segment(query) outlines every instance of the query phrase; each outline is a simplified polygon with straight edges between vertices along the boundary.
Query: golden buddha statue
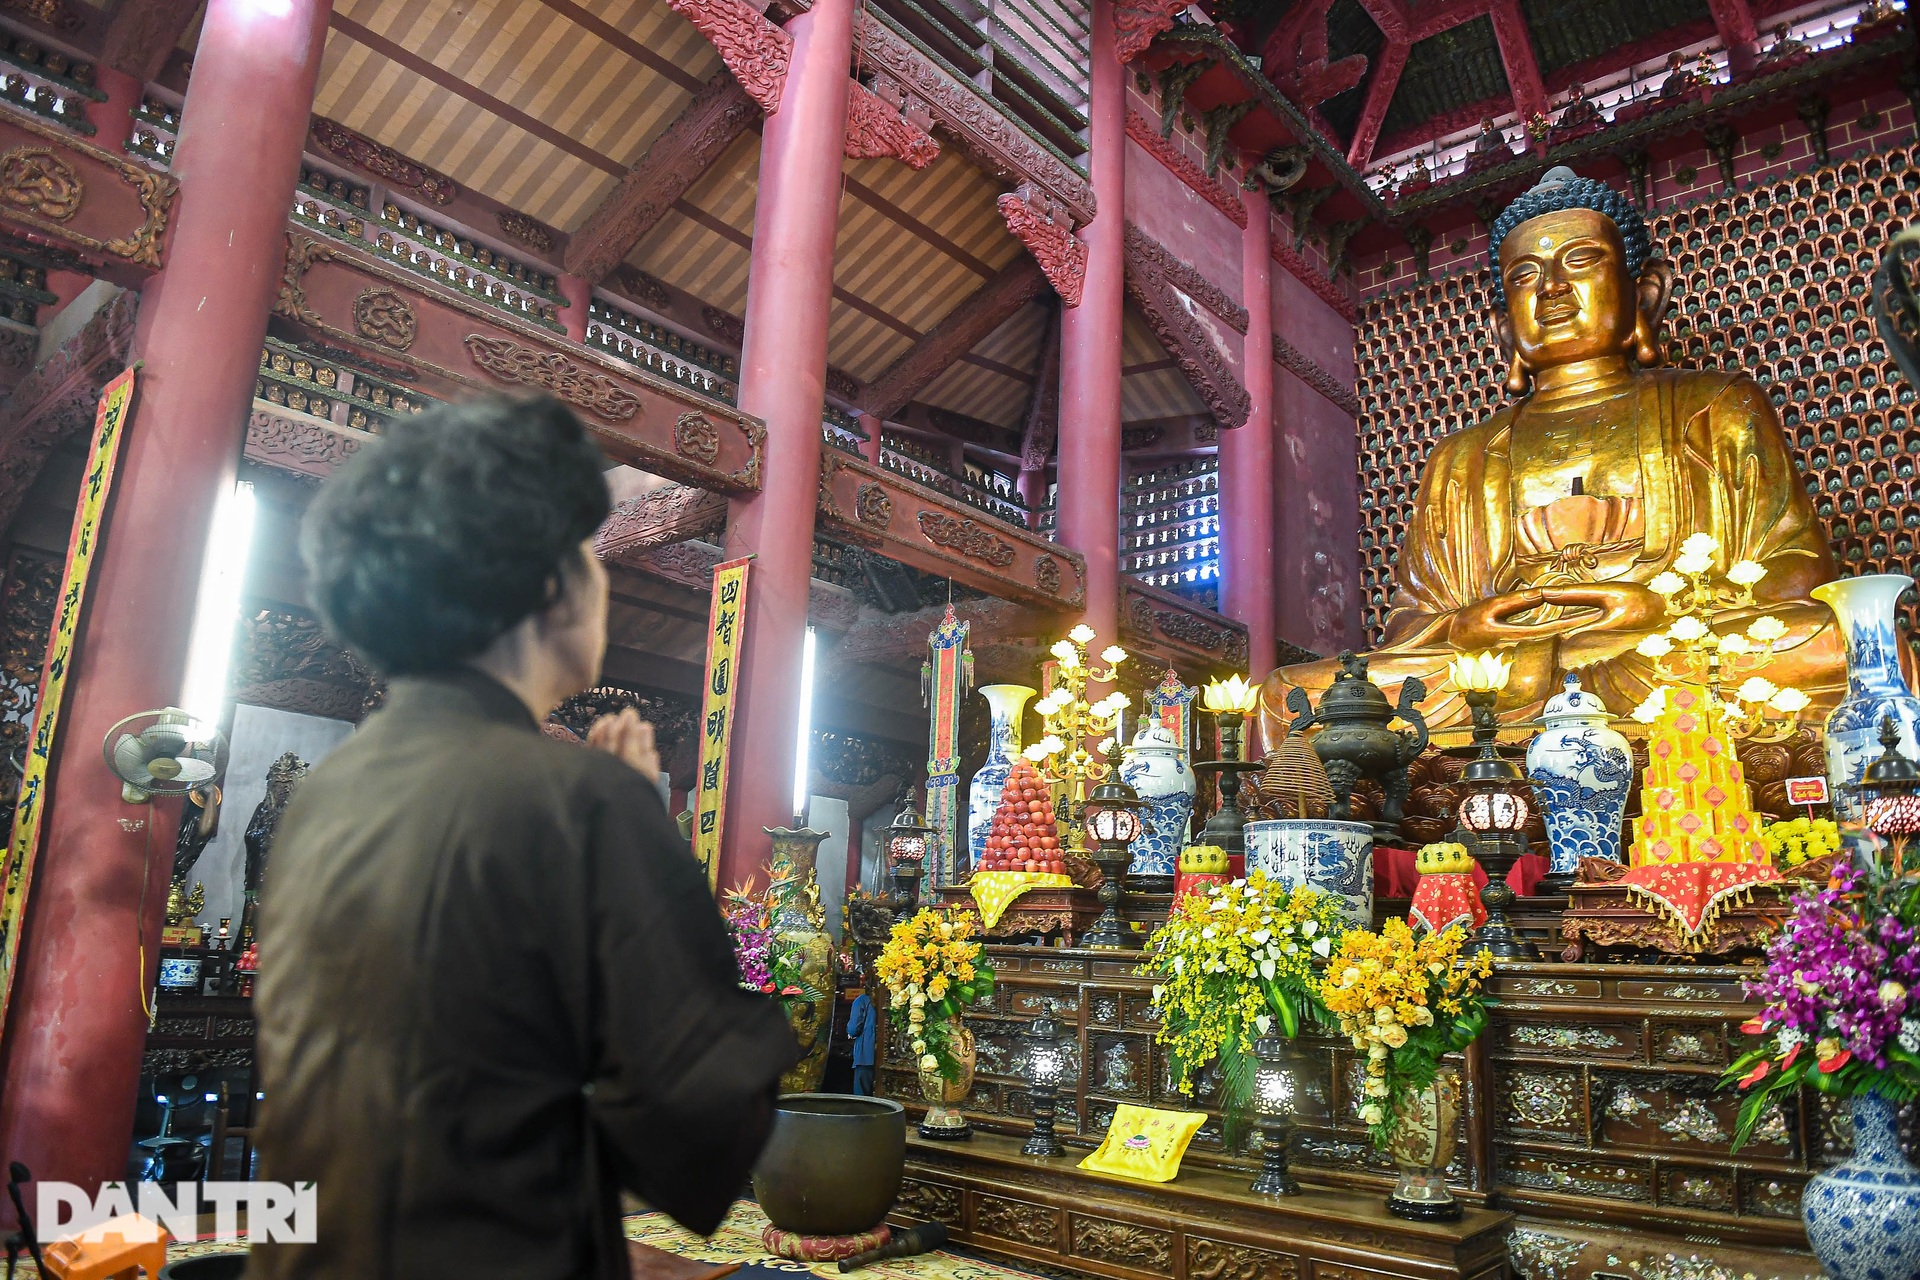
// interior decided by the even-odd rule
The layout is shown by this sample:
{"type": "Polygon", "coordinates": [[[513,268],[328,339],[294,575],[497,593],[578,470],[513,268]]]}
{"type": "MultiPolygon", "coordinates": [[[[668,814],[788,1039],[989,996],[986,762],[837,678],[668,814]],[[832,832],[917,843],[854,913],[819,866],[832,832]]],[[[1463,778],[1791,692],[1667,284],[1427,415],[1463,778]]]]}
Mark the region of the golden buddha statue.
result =
{"type": "MultiPolygon", "coordinates": [[[[1506,387],[1517,402],[1437,443],[1427,464],[1397,562],[1397,586],[1382,648],[1370,655],[1370,674],[1390,696],[1407,677],[1420,677],[1432,691],[1421,707],[1435,730],[1464,724],[1469,712],[1445,676],[1456,653],[1498,650],[1513,656],[1513,671],[1499,707],[1508,718],[1531,718],[1571,670],[1618,715],[1636,707],[1661,680],[1634,645],[1668,625],[1664,600],[1646,584],[1672,566],[1688,536],[1704,531],[1718,539],[1716,578],[1739,560],[1755,560],[1767,569],[1750,606],[1717,616],[1715,631],[1743,630],[1758,615],[1775,616],[1787,628],[1765,673],[1777,685],[1798,687],[1823,709],[1845,690],[1845,648],[1828,608],[1811,600],[1810,589],[1837,576],[1834,562],[1769,399],[1745,373],[1659,369],[1659,331],[1674,281],[1670,265],[1653,256],[1646,225],[1634,205],[1604,184],[1556,167],[1495,220],[1490,234],[1499,340],[1511,363],[1506,387]]],[[[1262,717],[1267,742],[1280,740],[1290,688],[1324,689],[1339,667],[1327,660],[1278,669],[1263,688],[1262,717]]]]}

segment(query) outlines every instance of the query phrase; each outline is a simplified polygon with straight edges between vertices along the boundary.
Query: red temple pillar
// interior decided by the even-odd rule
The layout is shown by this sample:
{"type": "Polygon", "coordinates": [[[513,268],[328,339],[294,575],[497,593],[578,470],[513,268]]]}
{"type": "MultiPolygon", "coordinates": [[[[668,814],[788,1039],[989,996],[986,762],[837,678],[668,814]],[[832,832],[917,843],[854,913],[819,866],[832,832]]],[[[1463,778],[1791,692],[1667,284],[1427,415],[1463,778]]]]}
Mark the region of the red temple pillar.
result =
{"type": "Polygon", "coordinates": [[[1096,649],[1119,642],[1119,507],[1121,472],[1121,389],[1124,288],[1123,235],[1124,212],[1125,112],[1123,72],[1115,51],[1113,0],[1095,0],[1092,14],[1089,165],[1097,215],[1081,234],[1089,253],[1080,306],[1062,308],[1056,538],[1060,544],[1083,555],[1088,567],[1084,618],[1097,634],[1096,649]]]}
{"type": "Polygon", "coordinates": [[[1244,345],[1243,374],[1251,406],[1245,425],[1220,433],[1219,456],[1221,607],[1224,614],[1247,625],[1249,632],[1249,667],[1254,680],[1262,679],[1275,663],[1275,630],[1273,438],[1274,388],[1271,306],[1270,210],[1264,193],[1242,193],[1249,217],[1243,236],[1243,302],[1250,318],[1244,345]]]}
{"type": "Polygon", "coordinates": [[[576,342],[586,343],[592,291],[592,284],[582,277],[565,273],[557,278],[558,289],[568,303],[560,312],[560,318],[566,330],[566,335],[576,342]]]}
{"type": "Polygon", "coordinates": [[[234,484],[270,305],[274,300],[329,13],[327,0],[211,0],[204,21],[171,172],[180,182],[165,270],[145,285],[134,345],[143,364],[135,413],[126,430],[109,520],[98,554],[50,772],[47,805],[8,1021],[0,1047],[0,1152],[29,1166],[38,1180],[97,1184],[125,1176],[147,1020],[141,1004],[155,977],[173,844],[166,809],[150,833],[148,810],[125,803],[100,754],[104,734],[121,717],[180,700],[202,559],[216,502],[234,484]]]}
{"type": "Polygon", "coordinates": [[[786,26],[794,41],[779,108],[764,124],[738,407],[765,420],[768,433],[760,494],[730,503],[726,550],[729,558],[753,554],[739,667],[735,739],[718,879],[724,889],[760,871],[768,844],[761,828],[784,825],[793,817],[793,776],[803,648],[811,577],[812,534],[821,456],[829,318],[851,58],[853,0],[820,0],[786,26]]]}

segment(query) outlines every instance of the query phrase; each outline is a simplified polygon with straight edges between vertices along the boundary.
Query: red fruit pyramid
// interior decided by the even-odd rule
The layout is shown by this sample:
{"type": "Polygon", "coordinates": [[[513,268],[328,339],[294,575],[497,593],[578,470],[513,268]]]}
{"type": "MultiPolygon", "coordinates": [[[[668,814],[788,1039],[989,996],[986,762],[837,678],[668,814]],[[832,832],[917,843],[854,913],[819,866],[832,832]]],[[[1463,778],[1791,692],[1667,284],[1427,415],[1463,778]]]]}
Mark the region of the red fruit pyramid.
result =
{"type": "Polygon", "coordinates": [[[1058,836],[1050,790],[1030,760],[1022,757],[1015,762],[1002,793],[977,870],[1066,874],[1065,854],[1058,836]]]}

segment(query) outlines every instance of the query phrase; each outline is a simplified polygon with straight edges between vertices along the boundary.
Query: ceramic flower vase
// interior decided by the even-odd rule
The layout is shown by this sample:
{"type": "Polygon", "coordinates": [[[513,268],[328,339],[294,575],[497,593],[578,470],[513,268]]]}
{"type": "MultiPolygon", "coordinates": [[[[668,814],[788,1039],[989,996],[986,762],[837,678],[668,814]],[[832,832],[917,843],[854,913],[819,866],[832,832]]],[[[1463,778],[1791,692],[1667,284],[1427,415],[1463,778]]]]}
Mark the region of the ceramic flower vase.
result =
{"type": "Polygon", "coordinates": [[[769,895],[772,912],[771,946],[780,953],[795,956],[801,976],[814,994],[810,999],[787,997],[783,1003],[803,1057],[781,1077],[781,1093],[812,1093],[820,1088],[827,1064],[835,986],[832,970],[832,941],[824,926],[816,872],[817,847],[830,833],[811,829],[766,828],[772,842],[769,895]]]}
{"type": "Polygon", "coordinates": [[[1855,1152],[1847,1162],[1813,1176],[1802,1195],[1802,1215],[1810,1244],[1830,1280],[1913,1280],[1920,1275],[1920,1171],[1904,1157],[1899,1140],[1894,1105],[1874,1093],[1851,1098],[1855,1152]]]}
{"type": "Polygon", "coordinates": [[[1900,751],[1911,760],[1920,754],[1915,728],[1920,727],[1920,703],[1902,677],[1898,662],[1899,640],[1894,609],[1901,594],[1914,583],[1908,575],[1882,574],[1839,580],[1814,587],[1811,594],[1832,609],[1847,644],[1848,691],[1826,720],[1825,733],[1828,778],[1837,815],[1844,820],[1858,820],[1860,808],[1851,788],[1860,781],[1867,764],[1881,753],[1877,737],[1883,718],[1893,715],[1902,732],[1900,751]]]}
{"type": "Polygon", "coordinates": [[[961,1140],[971,1137],[970,1126],[956,1104],[965,1100],[971,1090],[976,1062],[976,1047],[972,1032],[962,1020],[954,1029],[953,1050],[960,1069],[958,1079],[948,1081],[937,1070],[922,1068],[918,1075],[922,1094],[929,1105],[917,1129],[922,1137],[938,1140],[961,1140]]]}
{"type": "Polygon", "coordinates": [[[1404,1095],[1395,1106],[1396,1125],[1387,1152],[1398,1172],[1398,1182],[1386,1201],[1391,1214],[1412,1220],[1451,1221],[1460,1219],[1463,1211],[1448,1189],[1445,1170],[1454,1157],[1461,1112],[1461,1086],[1457,1069],[1442,1065],[1431,1087],[1404,1095]]]}
{"type": "Polygon", "coordinates": [[[1312,887],[1342,899],[1349,924],[1356,928],[1372,928],[1374,891],[1373,830],[1371,824],[1327,819],[1284,819],[1249,822],[1245,827],[1246,872],[1262,871],[1269,879],[1290,888],[1312,887]]]}
{"type": "Polygon", "coordinates": [[[970,867],[978,865],[984,852],[992,821],[1014,762],[1022,748],[1022,718],[1027,702],[1036,695],[1032,688],[1011,683],[982,686],[978,691],[988,702],[990,710],[989,750],[986,760],[974,774],[969,787],[968,832],[970,867]]]}
{"type": "Polygon", "coordinates": [[[1562,891],[1575,880],[1582,857],[1621,862],[1621,828],[1632,782],[1633,762],[1628,739],[1609,725],[1609,712],[1599,697],[1582,689],[1578,675],[1567,675],[1563,692],[1547,702],[1541,717],[1547,728],[1532,741],[1526,755],[1527,774],[1544,812],[1551,853],[1550,873],[1543,882],[1550,889],[1562,891]]]}
{"type": "Polygon", "coordinates": [[[1172,732],[1156,720],[1148,720],[1140,726],[1119,768],[1120,777],[1151,805],[1143,815],[1143,832],[1130,845],[1132,859],[1128,871],[1129,877],[1164,877],[1171,881],[1177,870],[1178,855],[1184,846],[1195,803],[1196,781],[1185,750],[1172,732]]]}

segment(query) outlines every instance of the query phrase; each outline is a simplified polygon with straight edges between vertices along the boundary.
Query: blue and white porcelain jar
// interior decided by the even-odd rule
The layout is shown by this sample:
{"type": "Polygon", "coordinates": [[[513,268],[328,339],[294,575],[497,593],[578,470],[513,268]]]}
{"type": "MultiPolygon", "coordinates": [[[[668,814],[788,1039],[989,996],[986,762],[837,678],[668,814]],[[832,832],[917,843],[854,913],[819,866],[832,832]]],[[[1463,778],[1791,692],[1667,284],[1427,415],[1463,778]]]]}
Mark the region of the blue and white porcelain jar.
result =
{"type": "Polygon", "coordinates": [[[1309,887],[1322,890],[1342,900],[1350,927],[1372,928],[1374,903],[1373,828],[1369,823],[1320,819],[1281,819],[1249,822],[1245,829],[1246,871],[1262,871],[1268,878],[1291,889],[1309,887]]]}
{"type": "Polygon", "coordinates": [[[1874,1093],[1851,1098],[1855,1150],[1847,1162],[1813,1176],[1802,1195],[1802,1214],[1809,1241],[1830,1280],[1913,1280],[1920,1275],[1920,1172],[1906,1159],[1899,1142],[1894,1105],[1874,1093]]]}
{"type": "Polygon", "coordinates": [[[1035,689],[1010,683],[982,686],[978,691],[988,701],[990,712],[989,747],[987,759],[974,774],[969,787],[968,840],[971,866],[977,866],[984,852],[992,821],[1015,759],[1022,749],[1022,718],[1027,702],[1035,696],[1035,689]]]}
{"type": "Polygon", "coordinates": [[[1129,876],[1174,876],[1180,850],[1184,847],[1195,802],[1196,782],[1184,749],[1171,730],[1151,718],[1140,726],[1119,768],[1119,774],[1151,808],[1143,813],[1143,833],[1132,842],[1129,876]]]}
{"type": "Polygon", "coordinates": [[[1907,686],[1898,664],[1899,637],[1894,611],[1901,594],[1915,582],[1907,575],[1883,574],[1838,580],[1815,587],[1810,594],[1833,610],[1847,645],[1848,686],[1846,694],[1825,721],[1827,772],[1837,816],[1844,820],[1859,820],[1858,801],[1851,788],[1859,782],[1868,763],[1881,755],[1878,735],[1884,717],[1893,716],[1901,730],[1900,752],[1910,760],[1920,756],[1920,701],[1907,686]]]}
{"type": "Polygon", "coordinates": [[[1562,692],[1547,702],[1541,718],[1546,727],[1531,743],[1526,754],[1527,774],[1542,808],[1550,846],[1550,873],[1544,884],[1560,890],[1573,882],[1583,857],[1620,861],[1623,818],[1631,786],[1633,762],[1628,739],[1609,725],[1610,714],[1599,696],[1583,690],[1578,675],[1568,674],[1562,692]]]}

